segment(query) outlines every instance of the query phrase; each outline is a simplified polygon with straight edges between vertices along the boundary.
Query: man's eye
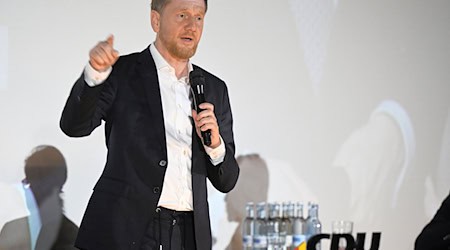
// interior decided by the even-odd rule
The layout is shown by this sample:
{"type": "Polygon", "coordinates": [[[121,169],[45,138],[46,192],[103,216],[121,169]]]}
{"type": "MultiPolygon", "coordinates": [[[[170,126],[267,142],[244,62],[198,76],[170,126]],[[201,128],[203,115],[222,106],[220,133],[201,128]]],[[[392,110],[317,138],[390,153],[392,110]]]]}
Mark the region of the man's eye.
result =
{"type": "Polygon", "coordinates": [[[198,21],[202,21],[204,19],[201,17],[197,17],[196,20],[198,21]]]}

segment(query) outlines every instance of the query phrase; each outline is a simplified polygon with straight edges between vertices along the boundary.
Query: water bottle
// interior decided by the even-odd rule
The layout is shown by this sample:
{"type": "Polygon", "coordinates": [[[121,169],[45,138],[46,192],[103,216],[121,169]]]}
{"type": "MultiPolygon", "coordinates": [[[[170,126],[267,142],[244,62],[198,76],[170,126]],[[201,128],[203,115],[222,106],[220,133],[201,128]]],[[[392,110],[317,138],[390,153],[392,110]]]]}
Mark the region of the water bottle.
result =
{"type": "Polygon", "coordinates": [[[254,227],[253,244],[253,249],[256,250],[266,250],[267,248],[267,232],[266,211],[266,204],[263,202],[257,204],[256,209],[257,217],[255,221],[254,227]]]}
{"type": "Polygon", "coordinates": [[[246,205],[246,217],[243,222],[242,226],[242,230],[243,250],[251,250],[254,248],[252,247],[253,243],[254,229],[255,219],[256,221],[254,210],[254,203],[249,201],[246,205]]]}
{"type": "Polygon", "coordinates": [[[284,249],[289,250],[294,249],[293,246],[293,222],[294,218],[295,206],[293,203],[288,202],[284,202],[282,205],[282,214],[281,225],[280,234],[285,232],[285,245],[284,249]]]}
{"type": "Polygon", "coordinates": [[[303,211],[304,206],[303,203],[297,203],[295,206],[295,213],[293,223],[293,241],[292,246],[293,244],[293,250],[302,244],[306,244],[306,221],[303,214],[304,209],[303,211]]]}
{"type": "MultiPolygon", "coordinates": [[[[319,207],[318,204],[311,204],[309,209],[307,221],[306,219],[306,229],[307,241],[311,237],[317,234],[321,233],[322,226],[320,221],[318,217],[318,211],[319,207]]],[[[317,244],[316,250],[320,250],[321,248],[320,244],[321,243],[317,244]]]]}
{"type": "Polygon", "coordinates": [[[282,230],[281,225],[282,220],[281,219],[281,209],[280,204],[276,203],[271,203],[273,204],[269,204],[269,218],[267,222],[267,232],[268,250],[281,250],[284,248],[285,244],[285,238],[286,232],[280,231],[282,230]]]}

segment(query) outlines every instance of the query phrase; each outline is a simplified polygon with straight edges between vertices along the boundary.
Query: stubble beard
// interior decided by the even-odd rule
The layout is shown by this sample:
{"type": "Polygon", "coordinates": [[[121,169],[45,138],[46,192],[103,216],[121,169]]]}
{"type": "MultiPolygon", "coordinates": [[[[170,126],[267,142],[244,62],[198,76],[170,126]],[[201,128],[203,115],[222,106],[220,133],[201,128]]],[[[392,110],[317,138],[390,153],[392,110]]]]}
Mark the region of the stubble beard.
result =
{"type": "Polygon", "coordinates": [[[191,58],[196,52],[198,44],[199,43],[195,43],[193,47],[184,47],[180,46],[175,42],[177,41],[162,41],[165,42],[167,45],[167,49],[169,53],[173,56],[177,58],[186,60],[191,58]]]}

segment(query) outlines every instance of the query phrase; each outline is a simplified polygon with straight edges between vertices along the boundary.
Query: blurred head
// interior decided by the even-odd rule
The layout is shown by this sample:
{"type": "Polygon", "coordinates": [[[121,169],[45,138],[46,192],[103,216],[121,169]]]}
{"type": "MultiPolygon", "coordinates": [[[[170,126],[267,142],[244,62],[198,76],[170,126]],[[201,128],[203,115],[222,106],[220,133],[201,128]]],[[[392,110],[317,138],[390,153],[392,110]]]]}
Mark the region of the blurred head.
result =
{"type": "Polygon", "coordinates": [[[186,60],[192,57],[195,53],[202,34],[203,29],[204,17],[206,13],[206,0],[159,0],[155,1],[152,1],[151,20],[152,29],[156,32],[156,38],[155,45],[164,58],[170,62],[170,60],[186,60]]]}
{"type": "Polygon", "coordinates": [[[46,145],[42,145],[34,148],[30,156],[25,161],[25,170],[26,182],[29,183],[35,197],[38,202],[53,193],[60,193],[67,178],[67,166],[64,157],[58,149],[52,146],[46,145]]]}
{"type": "MultiPolygon", "coordinates": [[[[152,0],[151,5],[151,10],[154,10],[158,12],[161,12],[164,7],[165,7],[167,3],[171,1],[172,0],[152,0]]],[[[207,0],[204,0],[205,6],[205,13],[207,9],[207,0]]]]}
{"type": "Polygon", "coordinates": [[[269,181],[268,167],[265,161],[257,154],[253,154],[236,157],[240,168],[240,173],[239,178],[234,189],[225,196],[226,207],[229,221],[234,221],[241,222],[245,216],[245,206],[247,202],[252,202],[257,203],[267,201],[267,197],[269,181]]]}

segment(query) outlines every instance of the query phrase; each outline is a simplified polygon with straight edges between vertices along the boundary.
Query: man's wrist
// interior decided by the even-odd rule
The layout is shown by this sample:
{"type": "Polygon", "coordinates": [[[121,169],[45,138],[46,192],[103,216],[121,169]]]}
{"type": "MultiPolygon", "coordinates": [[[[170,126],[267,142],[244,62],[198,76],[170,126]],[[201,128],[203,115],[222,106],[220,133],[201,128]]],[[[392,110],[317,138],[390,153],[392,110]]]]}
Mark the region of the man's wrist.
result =
{"type": "Polygon", "coordinates": [[[204,146],[206,152],[209,156],[212,164],[215,165],[217,165],[224,161],[226,150],[225,144],[221,136],[220,139],[219,144],[218,146],[214,148],[212,147],[204,146]]]}
{"type": "Polygon", "coordinates": [[[91,64],[89,63],[88,63],[85,68],[84,71],[84,79],[87,84],[91,87],[93,87],[101,84],[107,79],[110,74],[112,70],[112,67],[110,67],[104,71],[102,72],[100,72],[93,68],[91,64]]]}

